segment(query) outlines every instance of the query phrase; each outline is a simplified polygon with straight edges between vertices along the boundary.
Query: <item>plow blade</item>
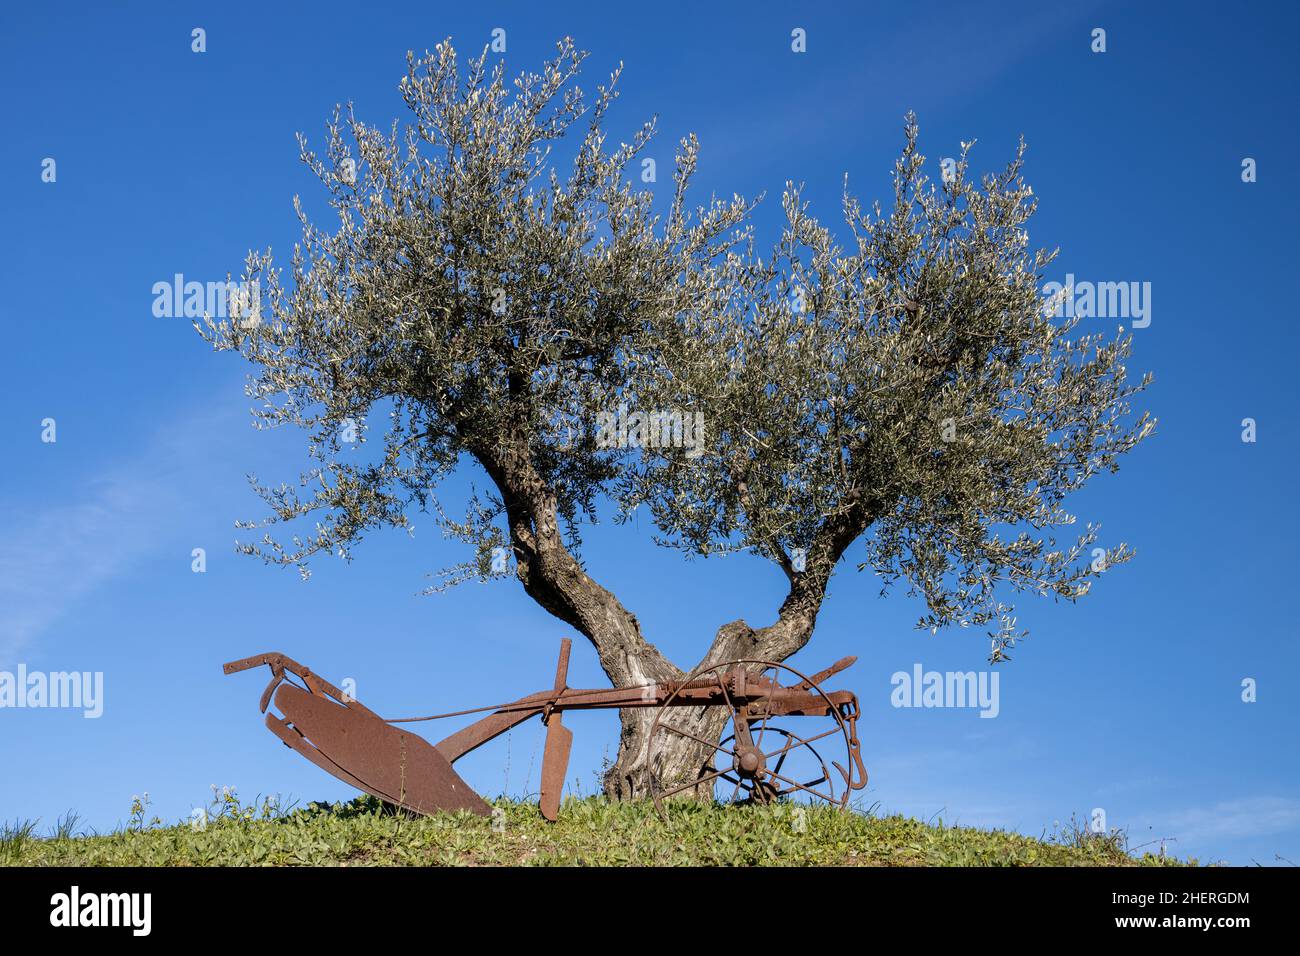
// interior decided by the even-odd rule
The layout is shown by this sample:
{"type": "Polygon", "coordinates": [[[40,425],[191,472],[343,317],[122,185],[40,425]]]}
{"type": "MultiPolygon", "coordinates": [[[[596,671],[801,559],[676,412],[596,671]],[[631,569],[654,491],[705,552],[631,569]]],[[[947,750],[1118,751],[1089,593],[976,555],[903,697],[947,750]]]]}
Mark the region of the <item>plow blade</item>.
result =
{"type": "Polygon", "coordinates": [[[544,747],[540,796],[540,810],[543,817],[550,822],[556,822],[562,794],[565,773],[568,763],[573,740],[573,732],[561,725],[562,713],[554,713],[550,718],[544,747]]]}
{"type": "Polygon", "coordinates": [[[339,779],[374,796],[417,813],[428,814],[439,811],[467,810],[482,816],[491,816],[491,807],[476,794],[455,771],[450,762],[422,737],[401,731],[362,708],[349,707],[289,683],[281,683],[273,700],[285,719],[267,714],[267,726],[287,745],[339,779]]]}

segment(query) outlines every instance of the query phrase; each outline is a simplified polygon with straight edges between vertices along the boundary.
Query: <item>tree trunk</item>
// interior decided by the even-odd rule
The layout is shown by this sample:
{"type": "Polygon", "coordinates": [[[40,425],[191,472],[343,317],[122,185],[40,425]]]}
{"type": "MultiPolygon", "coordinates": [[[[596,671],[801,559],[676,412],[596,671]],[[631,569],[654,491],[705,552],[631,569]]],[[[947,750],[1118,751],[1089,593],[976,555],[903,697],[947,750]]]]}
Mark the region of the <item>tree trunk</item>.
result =
{"type": "MultiPolygon", "coordinates": [[[[476,454],[503,496],[516,563],[516,574],[526,591],[538,604],[585,635],[596,649],[603,670],[615,688],[629,688],[687,677],[644,637],[636,617],[610,592],[590,577],[559,535],[556,502],[529,461],[525,439],[477,449],[476,454]]],[[[651,728],[659,708],[627,708],[620,712],[621,730],[618,756],[604,779],[604,790],[611,799],[624,800],[651,796],[651,771],[661,791],[698,778],[699,772],[711,762],[730,715],[725,707],[673,708],[663,719],[709,745],[680,734],[659,734],[655,744],[655,768],[646,764],[651,728]]],[[[807,572],[796,573],[783,562],[791,586],[774,625],[755,630],[740,619],[720,628],[697,670],[744,658],[783,662],[808,642],[832,571],[853,535],[840,530],[813,543],[807,572]]],[[[710,783],[682,793],[707,799],[714,789],[710,783]]]]}
{"type": "MultiPolygon", "coordinates": [[[[597,652],[602,668],[615,688],[629,688],[682,679],[695,672],[738,660],[761,660],[782,663],[806,644],[812,633],[817,612],[825,592],[825,579],[795,581],[774,625],[754,630],[741,619],[720,627],[706,656],[689,673],[677,668],[643,637],[638,620],[612,594],[590,578],[561,544],[556,548],[521,550],[517,572],[528,593],[543,606],[587,636],[597,652]]],[[[717,746],[732,714],[723,706],[670,708],[660,719],[685,733],[658,733],[654,742],[654,768],[648,764],[651,727],[662,711],[656,707],[627,708],[620,711],[621,728],[617,758],[604,777],[604,793],[613,800],[646,799],[652,795],[652,779],[658,791],[670,790],[699,778],[706,767],[723,768],[714,762],[717,746]]],[[[681,798],[711,799],[712,781],[680,792],[681,798]]],[[[544,521],[542,537],[558,545],[553,526],[544,521]]]]}
{"type": "MultiPolygon", "coordinates": [[[[652,797],[652,783],[659,792],[670,791],[700,778],[707,768],[724,769],[714,761],[724,728],[733,715],[723,706],[670,708],[666,714],[656,707],[623,709],[620,713],[621,730],[618,757],[606,774],[603,785],[607,796],[618,801],[652,797]],[[657,716],[665,723],[685,733],[658,732],[654,741],[654,767],[648,765],[651,728],[657,716]]],[[[791,630],[789,617],[770,627],[754,631],[742,619],[720,627],[706,656],[691,673],[743,659],[783,661],[802,645],[791,630]]],[[[672,797],[711,799],[714,782],[708,781],[697,788],[686,788],[672,797]]],[[[683,673],[677,680],[691,675],[683,673]]]]}
{"type": "MultiPolygon", "coordinates": [[[[648,799],[653,795],[651,773],[660,792],[676,788],[699,778],[710,765],[722,769],[712,762],[717,750],[680,735],[660,732],[655,742],[655,766],[652,771],[647,762],[651,726],[659,712],[655,707],[620,710],[621,734],[617,759],[607,772],[604,781],[605,794],[612,800],[648,799]]],[[[729,716],[725,708],[717,707],[674,708],[674,713],[664,715],[664,720],[696,737],[717,743],[729,716]]],[[[712,793],[712,781],[697,788],[688,788],[673,797],[707,799],[712,793]]]]}

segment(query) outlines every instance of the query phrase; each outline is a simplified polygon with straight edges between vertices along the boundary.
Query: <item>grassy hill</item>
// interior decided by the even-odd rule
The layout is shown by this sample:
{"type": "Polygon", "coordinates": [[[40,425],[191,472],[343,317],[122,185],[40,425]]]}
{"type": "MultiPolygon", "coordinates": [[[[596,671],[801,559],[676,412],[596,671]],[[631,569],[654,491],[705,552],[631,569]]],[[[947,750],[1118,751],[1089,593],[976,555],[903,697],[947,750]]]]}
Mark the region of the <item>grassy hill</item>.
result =
{"type": "Polygon", "coordinates": [[[1123,833],[1089,834],[1077,827],[1040,840],[1013,833],[924,823],[906,817],[836,812],[827,808],[677,806],[665,822],[650,804],[611,804],[598,797],[565,800],[557,824],[543,822],[534,804],[501,799],[493,802],[500,812],[491,820],[460,813],[427,818],[390,814],[373,798],[285,811],[270,804],[245,806],[232,794],[219,795],[204,826],[186,822],[172,826],[145,819],[146,807],[137,801],[128,825],[108,835],[75,835],[75,817],[59,821],[48,836],[39,835],[34,822],[0,827],[0,865],[113,865],[176,866],[319,865],[393,866],[462,865],[800,865],[896,866],[1043,865],[1089,866],[1176,865],[1180,862],[1148,853],[1138,856],[1127,852],[1123,833]]]}

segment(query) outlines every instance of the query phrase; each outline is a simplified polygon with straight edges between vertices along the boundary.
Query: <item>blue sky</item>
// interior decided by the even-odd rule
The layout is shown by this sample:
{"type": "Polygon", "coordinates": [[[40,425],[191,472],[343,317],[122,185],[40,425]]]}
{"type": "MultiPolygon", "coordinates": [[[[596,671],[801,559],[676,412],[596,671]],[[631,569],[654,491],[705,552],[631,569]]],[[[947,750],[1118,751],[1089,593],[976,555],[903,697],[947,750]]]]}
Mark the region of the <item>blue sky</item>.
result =
{"type": "MultiPolygon", "coordinates": [[[[861,660],[835,683],[859,692],[870,803],[919,817],[1038,833],[1098,807],[1137,844],[1165,839],[1171,852],[1238,863],[1300,860],[1300,778],[1296,750],[1300,665],[1292,607],[1297,429],[1296,328],[1287,289],[1295,288],[1297,195],[1288,178],[1296,151],[1294,9],[1280,4],[1000,4],[690,5],[682,15],[652,4],[620,12],[607,4],[314,4],[169,3],[24,5],[5,9],[0,51],[6,109],[0,429],[0,670],[103,671],[104,716],[54,709],[0,709],[0,819],[53,818],[71,807],[101,830],[125,819],[132,794],[148,791],[164,819],[186,817],[215,784],[309,800],[347,798],[352,791],[287,751],[260,725],[258,676],[221,677],[222,661],[279,648],[333,679],[356,678],[360,698],[382,713],[424,713],[488,703],[548,686],[563,625],[535,607],[512,580],[420,597],[429,573],[465,557],[417,514],[416,533],[373,536],[350,565],[326,561],[309,582],[235,553],[233,520],[262,515],[243,475],[292,479],[305,460],[301,436],[252,430],[239,358],[211,353],[184,319],[155,318],[151,286],[178,273],[206,282],[238,270],[250,246],[287,252],[298,235],[290,197],[317,198],[292,136],[302,130],[317,144],[333,104],[353,100],[362,119],[383,125],[404,112],[396,90],[406,54],[451,36],[462,52],[479,52],[494,27],[505,28],[511,70],[535,67],[565,33],[589,50],[584,86],[626,62],[615,134],[659,114],[661,168],[681,135],[694,130],[703,144],[697,194],[768,193],[755,221],[771,237],[785,179],[804,181],[815,210],[834,223],[844,174],[862,199],[883,198],[906,110],[916,110],[931,163],[973,138],[976,169],[1000,168],[1023,133],[1040,210],[1030,227],[1033,244],[1061,248],[1054,278],[1151,282],[1152,324],[1136,333],[1133,367],[1156,374],[1145,404],[1161,419],[1157,435],[1073,502],[1082,519],[1102,522],[1102,543],[1131,542],[1138,555],[1075,607],[1025,599],[1018,616],[1033,634],[1001,669],[1000,714],[890,706],[894,671],[984,669],[988,643],[968,632],[914,632],[919,606],[845,567],[836,577],[814,641],[792,662],[814,670],[850,652],[861,660]],[[207,53],[191,53],[192,28],[207,30],[207,53]],[[1090,52],[1092,28],[1107,30],[1107,52],[1090,52]],[[1258,160],[1258,182],[1241,182],[1244,157],[1258,160]],[[207,549],[207,573],[191,573],[194,547],[207,549]],[[793,28],[807,30],[807,53],[790,51],[793,28]],[[1257,419],[1258,441],[1240,440],[1244,417],[1257,419]],[[44,418],[57,421],[57,443],[40,441],[44,418]],[[1242,679],[1257,680],[1257,702],[1241,701],[1242,679]],[[41,182],[43,158],[57,160],[57,181],[41,182]]],[[[671,659],[690,665],[722,622],[770,623],[780,598],[780,571],[746,557],[688,563],[649,544],[645,522],[590,531],[586,555],[594,575],[619,595],[671,659]]],[[[457,765],[483,794],[536,790],[541,734],[530,725],[457,765]]],[[[617,735],[613,714],[576,714],[572,777],[589,793],[617,735]]],[[[570,683],[602,686],[593,651],[577,644],[570,683]]],[[[454,505],[470,476],[446,489],[454,505]]]]}

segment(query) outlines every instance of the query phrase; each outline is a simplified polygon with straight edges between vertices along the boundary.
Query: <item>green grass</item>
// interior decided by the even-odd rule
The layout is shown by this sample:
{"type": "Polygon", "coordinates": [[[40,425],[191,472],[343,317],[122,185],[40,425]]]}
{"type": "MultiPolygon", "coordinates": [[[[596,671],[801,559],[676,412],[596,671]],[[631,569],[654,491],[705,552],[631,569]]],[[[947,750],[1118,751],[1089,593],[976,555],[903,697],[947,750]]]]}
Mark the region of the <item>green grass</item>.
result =
{"type": "Polygon", "coordinates": [[[798,865],[899,866],[1080,865],[1084,866],[1179,865],[1178,861],[1147,853],[1139,856],[1127,851],[1123,833],[1090,834],[1077,825],[1040,840],[1013,833],[927,823],[900,816],[789,807],[729,807],[682,804],[674,807],[665,822],[650,804],[614,804],[597,797],[566,799],[555,825],[541,820],[536,804],[499,799],[495,821],[463,813],[425,818],[388,812],[373,798],[285,811],[268,801],[259,806],[242,805],[233,793],[217,795],[206,824],[163,825],[156,817],[146,822],[147,799],[134,801],[129,824],[108,835],[73,835],[75,816],[64,817],[47,836],[38,836],[34,822],[0,825],[0,865],[221,866],[278,865],[422,866],[437,865],[798,865]]]}

